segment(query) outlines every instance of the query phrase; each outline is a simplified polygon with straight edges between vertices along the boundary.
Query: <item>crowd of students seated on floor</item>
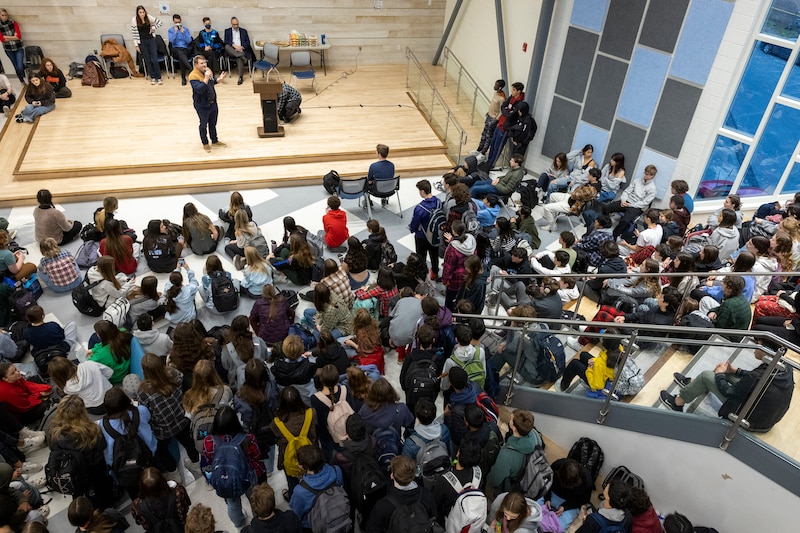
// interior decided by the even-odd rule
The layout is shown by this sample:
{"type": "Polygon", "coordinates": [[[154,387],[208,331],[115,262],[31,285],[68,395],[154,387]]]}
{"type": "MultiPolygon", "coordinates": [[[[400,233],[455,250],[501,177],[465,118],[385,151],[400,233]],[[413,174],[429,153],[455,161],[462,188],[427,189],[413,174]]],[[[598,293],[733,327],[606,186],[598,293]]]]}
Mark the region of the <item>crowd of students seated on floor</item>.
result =
{"type": "MultiPolygon", "coordinates": [[[[116,216],[118,200],[108,196],[87,225],[66,219],[54,206],[50,191],[40,190],[34,211],[35,231],[43,257],[37,269],[5,231],[0,229],[0,261],[10,282],[0,285],[0,322],[14,326],[4,335],[0,403],[13,425],[9,425],[7,461],[30,473],[20,449],[40,446],[46,435],[25,429],[53,409],[46,433],[61,426],[95,468],[82,490],[99,509],[108,506],[112,479],[134,498],[139,492],[137,476],[122,483],[114,466],[114,437],[135,427],[161,472],[177,472],[175,440],[186,450],[186,466],[197,479],[214,463],[215,442],[194,434],[193,419],[211,419],[228,441],[247,428],[253,435],[246,450],[254,471],[261,479],[275,467],[274,445],[278,445],[277,467],[286,470],[285,450],[291,436],[305,429],[329,462],[344,448],[344,414],[337,415],[338,430],[327,423],[343,397],[362,418],[368,434],[393,425],[398,439],[413,429],[417,407],[443,393],[445,404],[444,420],[456,448],[467,428],[458,409],[496,394],[500,370],[514,363],[520,341],[524,358],[514,378],[537,385],[550,381],[542,372],[541,351],[532,334],[488,332],[481,318],[458,324],[451,312],[482,314],[487,304],[505,306],[513,326],[515,317],[562,318],[564,305],[583,294],[603,304],[596,319],[626,324],[639,323],[767,330],[797,323],[795,285],[779,273],[796,269],[800,255],[799,204],[765,206],[741,229],[748,237],[728,267],[720,261],[720,249],[740,222],[737,196],[729,196],[714,225],[689,232],[675,231],[669,215],[687,207],[682,194],[673,195],[674,210],[641,209],[645,226],[622,227],[633,206],[616,200],[624,221],[613,231],[610,214],[600,204],[584,201],[582,210],[593,209],[593,231],[576,241],[573,232],[560,233],[558,251],[539,250],[541,243],[530,206],[523,205],[508,219],[490,212],[497,200],[450,172],[443,177],[444,200],[434,197],[428,179],[416,183],[421,198],[408,229],[414,234],[416,250],[401,263],[379,222],[370,219],[367,240],[349,236],[341,261],[323,257],[331,232],[343,239],[347,222],[335,195],[329,199],[321,233],[315,236],[290,217],[283,218],[283,237],[270,243],[238,192],[220,213],[227,230],[186,203],[181,226],[162,218],[150,221],[142,239],[116,216]],[[83,288],[106,314],[95,324],[86,362],[75,364],[75,326],[44,322],[45,310],[32,305],[24,315],[6,297],[21,292],[36,272],[45,287],[59,293],[83,288]],[[230,313],[230,326],[206,329],[197,317],[195,297],[199,291],[209,312],[230,313]],[[396,349],[407,407],[385,378],[385,351],[396,349]],[[559,279],[559,275],[590,270],[630,274],[627,280],[559,279]],[[297,293],[279,290],[276,285],[294,285],[299,291],[313,283],[313,290],[299,295],[314,304],[299,317],[294,313],[297,293]],[[14,365],[31,351],[40,377],[27,381],[14,365]],[[153,272],[170,273],[160,293],[155,275],[136,280],[140,254],[153,272]],[[208,256],[200,281],[182,258],[190,253],[208,256]],[[215,250],[221,245],[243,277],[239,281],[226,271],[215,250]],[[249,316],[235,315],[240,295],[256,299],[249,316]],[[85,241],[75,256],[61,247],[80,236],[85,241]],[[692,273],[660,280],[639,274],[660,272],[692,273]],[[164,317],[171,325],[170,336],[155,329],[154,323],[164,317]],[[749,272],[775,272],[774,278],[724,275],[749,272]],[[272,428],[260,434],[252,417],[272,428]],[[313,419],[304,425],[306,406],[312,407],[313,419]],[[750,302],[755,303],[756,315],[751,325],[750,302]],[[89,416],[108,420],[99,427],[89,416]],[[79,265],[89,267],[85,282],[79,265]],[[444,305],[437,299],[440,280],[444,305]],[[213,417],[203,408],[214,404],[213,417]]],[[[593,389],[606,381],[620,350],[613,345],[594,358],[584,352],[567,365],[571,377],[579,376],[593,389]]],[[[502,194],[520,188],[522,157],[515,157],[509,174],[484,185],[502,194]]],[[[644,197],[656,169],[648,167],[645,177],[634,181],[632,195],[644,197]]],[[[233,523],[244,524],[239,498],[226,499],[233,523]]],[[[290,503],[302,470],[291,465],[288,474],[290,503]]],[[[490,496],[505,488],[488,469],[484,479],[496,482],[490,496]]],[[[730,389],[705,387],[727,400],[730,389]]],[[[740,369],[724,368],[720,373],[739,375],[740,369]]],[[[490,400],[480,408],[491,411],[490,400]]]]}

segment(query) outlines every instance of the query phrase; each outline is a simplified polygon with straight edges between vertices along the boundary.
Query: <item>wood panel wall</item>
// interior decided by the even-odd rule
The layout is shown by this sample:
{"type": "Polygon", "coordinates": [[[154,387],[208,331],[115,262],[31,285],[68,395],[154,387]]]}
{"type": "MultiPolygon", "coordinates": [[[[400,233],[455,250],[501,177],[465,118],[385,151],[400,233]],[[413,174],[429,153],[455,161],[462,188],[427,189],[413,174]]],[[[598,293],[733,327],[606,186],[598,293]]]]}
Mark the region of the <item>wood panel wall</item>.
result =
{"type": "MultiPolygon", "coordinates": [[[[339,68],[352,67],[361,48],[358,64],[397,64],[405,62],[405,47],[410,47],[421,61],[430,62],[441,37],[445,21],[445,0],[383,0],[383,9],[374,9],[375,0],[239,0],[235,1],[211,0],[163,0],[169,5],[170,13],[180,13],[185,25],[196,35],[202,24],[202,16],[211,17],[214,28],[221,33],[229,26],[230,16],[238,16],[241,27],[248,30],[252,40],[269,39],[287,40],[291,30],[318,35],[324,34],[332,47],[328,54],[328,64],[339,68]]],[[[103,33],[123,33],[130,50],[130,24],[137,2],[124,2],[117,0],[11,0],[2,3],[13,19],[19,22],[25,44],[42,46],[44,52],[63,68],[73,61],[83,62],[86,55],[99,47],[99,36],[103,33]]],[[[161,17],[163,25],[160,32],[166,38],[168,26],[172,24],[172,15],[158,16],[158,1],[140,0],[150,14],[161,17]]],[[[0,54],[6,72],[14,72],[5,54],[0,54]]]]}

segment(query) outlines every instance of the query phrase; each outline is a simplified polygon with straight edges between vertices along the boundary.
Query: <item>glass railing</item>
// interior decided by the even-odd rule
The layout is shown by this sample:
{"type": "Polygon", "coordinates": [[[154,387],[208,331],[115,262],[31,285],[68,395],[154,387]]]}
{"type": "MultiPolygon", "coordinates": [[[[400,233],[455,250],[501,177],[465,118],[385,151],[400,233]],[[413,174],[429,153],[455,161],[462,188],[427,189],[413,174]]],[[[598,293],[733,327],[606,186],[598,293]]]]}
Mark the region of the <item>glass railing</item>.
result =
{"type": "MultiPolygon", "coordinates": [[[[672,370],[697,379],[702,370],[716,371],[716,364],[728,362],[734,367],[751,370],[763,364],[744,400],[725,417],[729,426],[719,446],[723,451],[740,433],[740,429],[750,431],[752,436],[800,464],[800,455],[796,449],[794,437],[798,414],[789,407],[776,423],[768,429],[764,427],[764,407],[774,405],[777,412],[786,409],[794,386],[786,387],[786,368],[795,382],[800,368],[800,346],[786,339],[797,337],[777,334],[771,331],[669,326],[623,322],[594,321],[587,313],[586,320],[575,320],[511,317],[498,314],[498,307],[488,308],[480,318],[487,322],[487,329],[510,332],[515,336],[541,332],[543,323],[554,334],[565,339],[583,337],[586,344],[577,348],[575,354],[592,349],[596,341],[605,338],[617,339],[624,348],[615,366],[614,377],[601,391],[591,391],[583,384],[560,391],[552,381],[539,386],[525,382],[523,343],[518,341],[516,354],[507,354],[497,361],[506,360],[499,370],[505,393],[501,399],[505,405],[512,405],[515,391],[537,389],[552,395],[552,401],[565,394],[583,394],[598,401],[597,424],[603,424],[617,402],[622,401],[656,409],[665,409],[655,389],[663,386],[670,394],[678,394],[682,386],[672,375],[672,370]],[[620,377],[629,357],[651,366],[652,372],[641,371],[646,382],[636,395],[623,397],[618,394],[620,377]],[[652,351],[676,357],[675,364],[666,365],[663,357],[653,357],[652,351]],[[775,388],[785,387],[779,395],[776,388],[765,394],[776,378],[775,388]],[[687,352],[685,347],[697,347],[696,356],[687,352]],[[758,409],[762,399],[766,403],[758,409]]],[[[686,404],[692,408],[685,416],[715,416],[726,398],[719,398],[710,389],[686,404]]],[[[687,273],[566,274],[558,277],[609,279],[642,276],[656,277],[709,276],[709,272],[687,273]]],[[[501,282],[509,277],[520,279],[542,277],[538,275],[512,275],[495,273],[487,286],[490,303],[493,289],[502,286],[501,282]]],[[[725,276],[774,276],[774,273],[726,273],[725,276]]],[[[582,290],[580,296],[573,309],[577,314],[584,296],[582,290]]],[[[479,315],[453,314],[459,319],[465,320],[479,315]]],[[[797,271],[780,274],[790,278],[800,276],[797,271]]],[[[570,360],[570,347],[565,344],[567,364],[570,360]]],[[[490,333],[498,343],[503,340],[494,333],[490,333]]],[[[689,297],[688,288],[683,296],[684,301],[689,297]]]]}
{"type": "Polygon", "coordinates": [[[473,125],[482,123],[490,105],[490,99],[451,50],[445,46],[443,56],[443,65],[445,72],[444,87],[455,95],[455,102],[463,106],[470,113],[470,124],[473,125]]]}
{"type": "Polygon", "coordinates": [[[419,110],[423,113],[430,125],[447,146],[448,156],[454,161],[460,161],[462,153],[466,145],[467,139],[467,134],[456,118],[412,51],[406,47],[407,66],[406,85],[419,110]]]}

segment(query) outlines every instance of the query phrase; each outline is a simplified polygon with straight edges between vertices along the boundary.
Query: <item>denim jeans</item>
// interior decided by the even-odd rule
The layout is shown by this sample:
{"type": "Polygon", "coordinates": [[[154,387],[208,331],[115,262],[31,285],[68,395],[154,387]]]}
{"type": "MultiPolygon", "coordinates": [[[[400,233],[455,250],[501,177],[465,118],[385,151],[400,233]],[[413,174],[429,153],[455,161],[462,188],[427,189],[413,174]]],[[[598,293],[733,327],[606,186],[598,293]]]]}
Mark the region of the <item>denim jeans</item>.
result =
{"type": "Polygon", "coordinates": [[[28,104],[22,109],[21,113],[23,121],[26,122],[32,123],[36,117],[43,115],[52,111],[55,109],[55,104],[47,106],[42,105],[38,106],[33,106],[32,104],[28,104]]]}
{"type": "MultiPolygon", "coordinates": [[[[242,506],[241,496],[236,498],[225,498],[228,516],[238,530],[242,528],[246,525],[246,518],[242,506]]],[[[249,500],[252,490],[252,488],[246,491],[245,495],[249,500]]]]}
{"type": "Polygon", "coordinates": [[[159,80],[161,79],[161,74],[160,65],[158,61],[156,39],[146,39],[141,41],[139,47],[146,69],[147,73],[152,79],[159,80]]]}
{"type": "Polygon", "coordinates": [[[64,293],[71,292],[74,288],[78,286],[83,282],[83,278],[79,275],[71,284],[64,286],[55,286],[47,274],[42,268],[37,271],[37,275],[42,283],[50,290],[55,293],[64,293]]]}
{"type": "Polygon", "coordinates": [[[39,491],[39,490],[31,485],[21,477],[20,477],[9,484],[9,488],[18,490],[21,492],[30,491],[30,495],[27,497],[29,502],[33,508],[40,508],[43,504],[43,500],[39,491]]]}
{"type": "Polygon", "coordinates": [[[20,81],[24,84],[25,82],[24,55],[24,49],[18,49],[20,50],[10,51],[6,50],[6,54],[9,59],[12,63],[15,71],[20,81]]]}

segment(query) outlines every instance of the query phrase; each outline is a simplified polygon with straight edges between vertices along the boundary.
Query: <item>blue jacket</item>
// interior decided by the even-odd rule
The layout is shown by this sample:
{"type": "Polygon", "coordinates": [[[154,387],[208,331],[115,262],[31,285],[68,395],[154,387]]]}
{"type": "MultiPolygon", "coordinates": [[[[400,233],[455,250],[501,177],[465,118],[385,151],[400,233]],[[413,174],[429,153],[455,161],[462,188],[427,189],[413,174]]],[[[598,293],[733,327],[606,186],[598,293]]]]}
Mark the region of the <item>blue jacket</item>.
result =
{"type": "MultiPolygon", "coordinates": [[[[241,44],[244,50],[245,58],[249,59],[252,58],[252,51],[251,44],[248,32],[244,29],[240,27],[239,29],[241,44]]],[[[223,41],[226,46],[230,45],[231,47],[233,44],[233,35],[232,28],[227,28],[224,32],[224,37],[223,41]]]]}
{"type": "MultiPolygon", "coordinates": [[[[310,528],[308,513],[311,509],[317,496],[312,492],[307,490],[300,484],[295,487],[289,504],[291,509],[297,516],[301,518],[301,524],[303,528],[310,528]]],[[[342,486],[343,482],[342,472],[339,466],[332,466],[326,463],[321,470],[315,474],[306,474],[301,479],[313,489],[320,490],[325,488],[335,481],[337,486],[342,486]]]]}
{"type": "MultiPolygon", "coordinates": [[[[143,405],[138,405],[139,416],[138,435],[147,446],[151,452],[155,453],[157,441],[153,434],[150,424],[151,415],[147,407],[143,405]]],[[[106,432],[101,419],[97,422],[100,427],[106,442],[104,457],[107,465],[111,467],[113,456],[113,448],[115,440],[106,432]]],[[[110,419],[109,422],[112,428],[122,434],[126,434],[120,419],[110,419]]]]}
{"type": "MultiPolygon", "coordinates": [[[[192,270],[187,270],[188,284],[183,285],[180,292],[175,298],[178,309],[173,313],[166,312],[166,319],[175,324],[186,322],[190,322],[196,318],[196,312],[194,299],[199,287],[199,285],[192,270]]],[[[164,285],[162,297],[159,301],[160,305],[166,302],[166,293],[172,287],[172,283],[168,281],[164,285]]]]}
{"type": "Polygon", "coordinates": [[[212,77],[207,83],[195,79],[191,79],[190,82],[192,89],[193,102],[195,107],[210,107],[216,103],[216,90],[215,92],[216,79],[212,77]]]}
{"type": "Polygon", "coordinates": [[[183,24],[183,32],[177,32],[174,26],[173,26],[168,29],[168,39],[173,48],[182,48],[191,49],[193,41],[190,30],[183,24]]]}
{"type": "Polygon", "coordinates": [[[463,390],[455,392],[451,395],[449,404],[452,406],[459,405],[467,405],[476,403],[479,392],[478,386],[473,381],[468,381],[467,385],[463,390]]]}
{"type": "Polygon", "coordinates": [[[429,223],[432,211],[439,207],[441,204],[440,200],[434,196],[430,196],[432,197],[423,199],[414,209],[412,219],[409,225],[409,230],[414,233],[415,238],[425,238],[425,229],[429,223]]]}

